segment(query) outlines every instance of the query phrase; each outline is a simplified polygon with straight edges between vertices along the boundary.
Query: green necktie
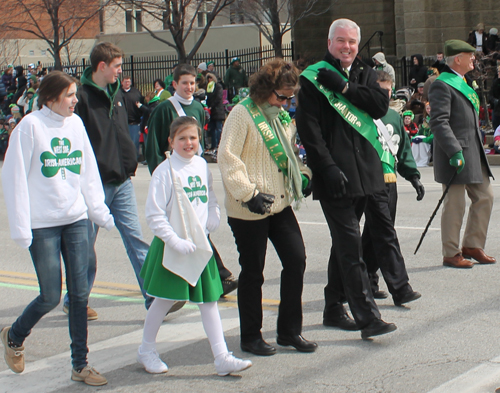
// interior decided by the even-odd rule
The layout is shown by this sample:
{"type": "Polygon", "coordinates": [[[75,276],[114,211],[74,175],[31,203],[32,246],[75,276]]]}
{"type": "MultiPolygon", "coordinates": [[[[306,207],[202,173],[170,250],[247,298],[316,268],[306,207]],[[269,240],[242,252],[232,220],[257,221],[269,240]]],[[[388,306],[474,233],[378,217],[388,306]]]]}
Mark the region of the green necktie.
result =
{"type": "Polygon", "coordinates": [[[349,77],[349,71],[346,67],[344,70],[344,71],[347,76],[348,79],[349,77]]]}

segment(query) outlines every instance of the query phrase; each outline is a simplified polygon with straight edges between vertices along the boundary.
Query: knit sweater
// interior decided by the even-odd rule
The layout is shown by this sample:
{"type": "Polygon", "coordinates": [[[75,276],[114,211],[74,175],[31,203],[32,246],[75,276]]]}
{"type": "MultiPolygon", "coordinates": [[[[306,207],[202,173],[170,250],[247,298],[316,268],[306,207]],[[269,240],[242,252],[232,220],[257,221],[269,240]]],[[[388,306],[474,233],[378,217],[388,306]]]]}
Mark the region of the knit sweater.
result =
{"type": "MultiPolygon", "coordinates": [[[[243,105],[236,105],[229,114],[224,126],[218,152],[218,163],[222,176],[225,193],[225,206],[228,217],[247,220],[258,220],[280,212],[291,204],[294,198],[285,190],[285,175],[277,166],[270,154],[251,116],[243,105]],[[242,205],[242,202],[247,202],[253,197],[256,190],[267,194],[275,195],[275,200],[271,207],[270,214],[263,215],[255,214],[242,205]]],[[[296,131],[294,126],[289,126],[287,130],[287,136],[293,145],[296,131]]],[[[300,164],[301,172],[312,179],[312,173],[309,168],[300,164]]]]}
{"type": "Polygon", "coordinates": [[[69,225],[77,221],[89,218],[98,225],[109,230],[114,226],[113,218],[104,202],[104,192],[95,157],[82,121],[76,114],[66,118],[45,107],[26,116],[12,132],[2,171],[2,181],[12,239],[24,248],[30,247],[32,240],[32,229],[69,225]]]}

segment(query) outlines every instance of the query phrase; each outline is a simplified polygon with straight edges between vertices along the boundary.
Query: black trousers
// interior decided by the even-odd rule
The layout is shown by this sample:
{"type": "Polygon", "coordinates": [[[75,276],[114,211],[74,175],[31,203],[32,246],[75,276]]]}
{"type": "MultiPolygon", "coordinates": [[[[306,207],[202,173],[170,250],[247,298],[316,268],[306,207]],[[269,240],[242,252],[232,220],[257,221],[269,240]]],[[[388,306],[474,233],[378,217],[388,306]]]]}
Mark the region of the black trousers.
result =
{"type": "Polygon", "coordinates": [[[396,183],[387,183],[385,191],[368,196],[365,211],[365,224],[362,236],[363,258],[366,264],[371,288],[374,292],[378,290],[378,279],[377,270],[380,269],[389,290],[392,295],[402,295],[412,290],[408,282],[409,280],[396,232],[394,226],[396,214],[397,198],[397,188],[396,183]]]}
{"type": "Polygon", "coordinates": [[[228,222],[233,233],[239,254],[239,261],[241,268],[238,289],[238,302],[240,321],[241,342],[247,342],[262,338],[261,332],[263,315],[262,310],[262,286],[264,282],[263,273],[268,239],[271,241],[282,263],[279,311],[278,315],[277,330],[278,335],[296,335],[301,333],[302,325],[302,294],[306,255],[301,231],[291,207],[288,207],[281,212],[260,220],[250,221],[228,217],[228,222]]]}
{"type": "Polygon", "coordinates": [[[219,253],[212,241],[211,240],[209,235],[208,239],[213,251],[215,260],[218,268],[219,273],[221,280],[222,280],[226,279],[232,275],[232,274],[224,265],[221,258],[219,253]]]}
{"type": "Polygon", "coordinates": [[[325,302],[324,319],[334,318],[345,312],[343,301],[347,298],[351,312],[358,326],[362,328],[375,319],[380,317],[380,313],[371,292],[365,263],[362,258],[361,237],[359,222],[366,203],[366,197],[362,198],[345,198],[329,200],[321,200],[320,202],[331,233],[332,245],[328,268],[328,283],[324,290],[325,302]]]}

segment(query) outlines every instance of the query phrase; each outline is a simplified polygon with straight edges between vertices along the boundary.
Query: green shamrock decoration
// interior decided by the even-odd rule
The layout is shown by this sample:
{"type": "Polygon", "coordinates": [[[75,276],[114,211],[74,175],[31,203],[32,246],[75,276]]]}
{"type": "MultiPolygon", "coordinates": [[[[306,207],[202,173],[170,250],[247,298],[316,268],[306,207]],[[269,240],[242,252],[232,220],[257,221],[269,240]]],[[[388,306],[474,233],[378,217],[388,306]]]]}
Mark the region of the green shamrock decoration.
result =
{"type": "Polygon", "coordinates": [[[198,176],[191,177],[191,175],[188,179],[189,187],[183,187],[191,203],[197,198],[203,203],[207,203],[208,199],[206,186],[202,184],[201,178],[198,176]]]}
{"type": "Polygon", "coordinates": [[[71,142],[66,138],[61,139],[57,138],[53,138],[51,141],[51,147],[54,154],[48,151],[42,153],[40,159],[42,166],[41,170],[43,175],[49,178],[55,176],[61,169],[61,176],[64,181],[66,178],[66,169],[76,174],[80,174],[82,159],[82,153],[79,149],[70,154],[71,148],[71,142]]]}

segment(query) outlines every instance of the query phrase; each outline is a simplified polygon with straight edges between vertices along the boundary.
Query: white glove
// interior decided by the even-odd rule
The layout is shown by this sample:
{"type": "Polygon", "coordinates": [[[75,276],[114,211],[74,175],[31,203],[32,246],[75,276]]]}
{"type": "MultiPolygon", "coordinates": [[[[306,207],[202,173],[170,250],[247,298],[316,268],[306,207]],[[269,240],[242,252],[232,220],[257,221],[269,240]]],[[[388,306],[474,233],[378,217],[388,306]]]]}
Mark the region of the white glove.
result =
{"type": "Polygon", "coordinates": [[[196,250],[196,245],[190,241],[182,239],[176,236],[169,240],[167,244],[173,249],[179,253],[184,255],[188,255],[196,250]]]}
{"type": "Polygon", "coordinates": [[[207,230],[211,233],[217,230],[219,226],[220,222],[220,218],[215,214],[209,214],[207,220],[206,226],[207,230]]]}

